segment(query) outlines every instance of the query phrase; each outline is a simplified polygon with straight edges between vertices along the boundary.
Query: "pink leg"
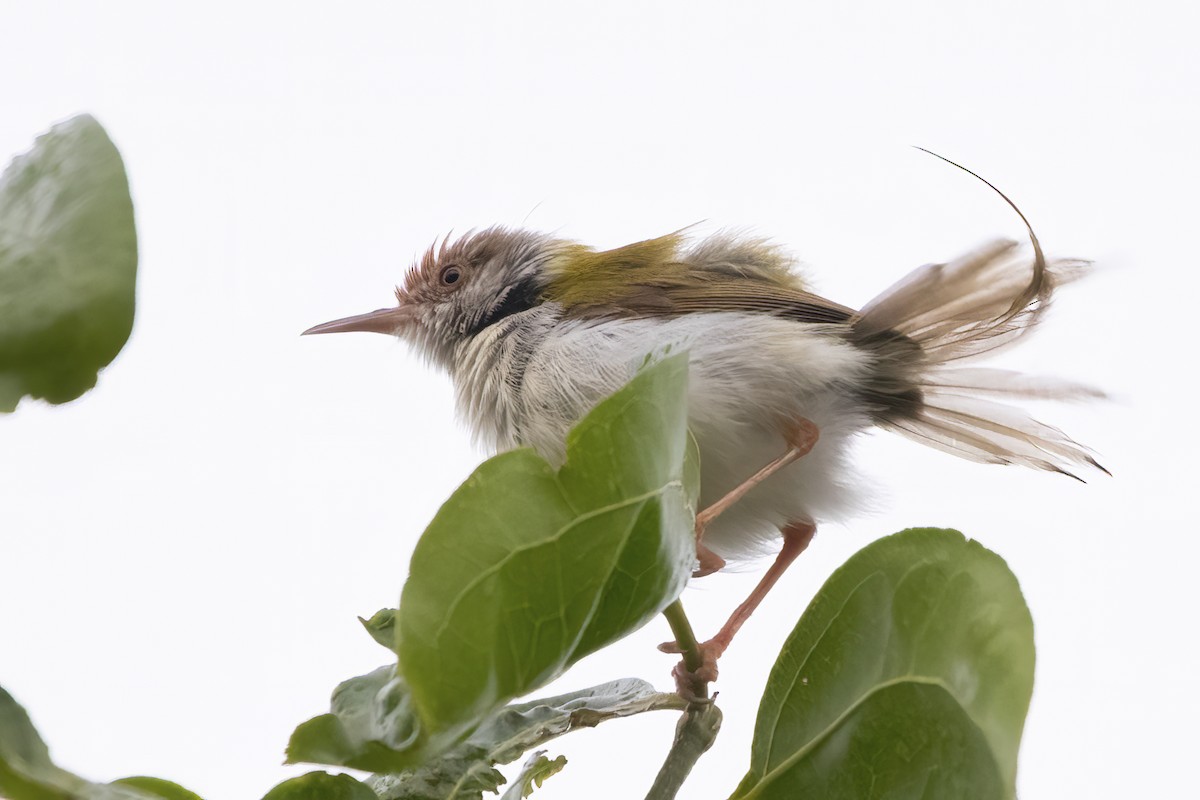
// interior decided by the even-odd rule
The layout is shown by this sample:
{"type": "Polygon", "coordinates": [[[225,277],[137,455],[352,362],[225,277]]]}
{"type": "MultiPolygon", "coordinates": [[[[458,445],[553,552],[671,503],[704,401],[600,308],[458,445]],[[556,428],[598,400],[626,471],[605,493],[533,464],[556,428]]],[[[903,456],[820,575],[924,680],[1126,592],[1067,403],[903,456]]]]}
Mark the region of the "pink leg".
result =
{"type": "MultiPolygon", "coordinates": [[[[745,601],[739,605],[717,634],[711,639],[698,645],[704,664],[693,673],[681,661],[673,671],[680,694],[691,701],[701,694],[698,688],[717,679],[717,661],[727,648],[738,631],[750,617],[790,565],[807,548],[816,530],[812,522],[791,522],[782,529],[783,545],[772,565],[745,601]]],[[[724,560],[702,543],[704,532],[711,522],[755,487],[775,473],[811,452],[819,438],[819,428],[808,419],[798,418],[785,434],[788,450],[717,501],[697,514],[695,526],[698,567],[693,577],[701,577],[721,569],[725,564],[724,560]]],[[[677,642],[668,642],[658,646],[663,652],[681,653],[677,642]]]]}
{"type": "MultiPolygon", "coordinates": [[[[676,666],[673,673],[682,693],[684,688],[715,681],[718,675],[717,661],[729,646],[735,635],[758,607],[795,559],[807,548],[815,533],[815,525],[810,522],[793,522],[782,528],[783,545],[774,562],[747,598],[738,606],[715,636],[699,645],[704,664],[694,673],[687,671],[682,662],[676,666]]],[[[674,641],[660,645],[660,649],[669,652],[679,652],[678,646],[674,641]]]]}
{"type": "Polygon", "coordinates": [[[815,533],[815,524],[808,522],[802,523],[791,523],[782,529],[783,545],[774,562],[745,601],[737,607],[717,634],[703,646],[714,650],[714,660],[723,653],[742,626],[750,617],[791,564],[809,545],[815,533]]]}
{"type": "Polygon", "coordinates": [[[787,432],[785,439],[789,446],[785,453],[768,464],[717,501],[697,514],[695,525],[698,545],[709,523],[748,493],[753,488],[775,473],[811,452],[819,438],[819,430],[813,422],[804,418],[798,418],[787,432]]]}

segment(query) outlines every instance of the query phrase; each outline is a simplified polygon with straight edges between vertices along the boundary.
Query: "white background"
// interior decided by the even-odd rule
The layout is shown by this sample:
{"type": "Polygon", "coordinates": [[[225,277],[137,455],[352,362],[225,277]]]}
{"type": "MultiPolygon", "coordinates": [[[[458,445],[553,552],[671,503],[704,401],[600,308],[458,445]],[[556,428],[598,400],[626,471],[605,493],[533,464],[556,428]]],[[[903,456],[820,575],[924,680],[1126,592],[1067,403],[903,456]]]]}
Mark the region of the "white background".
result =
{"type": "MultiPolygon", "coordinates": [[[[683,793],[690,798],[725,798],[745,770],[757,700],[778,647],[816,588],[848,555],[880,535],[914,524],[956,526],[1002,554],[1020,578],[1037,625],[1038,673],[1018,778],[1021,799],[1179,797],[1194,791],[1197,702],[1194,325],[1200,180],[1200,66],[1195,5],[1036,2],[985,10],[963,3],[793,4],[354,4],[206,4],[194,15],[178,4],[4,2],[0,22],[0,161],[22,150],[54,120],[94,112],[122,150],[131,178],[142,250],[133,338],[90,395],[60,408],[27,402],[0,423],[0,682],[29,708],[60,764],[95,780],[142,772],[174,779],[209,798],[255,798],[298,769],[278,766],[292,726],[324,710],[333,685],[388,660],[354,619],[396,602],[413,543],[440,503],[481,458],[454,417],[448,383],[391,339],[363,334],[300,339],[298,332],[317,322],[386,305],[413,256],[450,228],[521,222],[607,248],[693,224],[747,226],[792,246],[826,296],[858,306],[917,264],[948,258],[993,235],[1021,236],[1019,221],[981,184],[908,146],[917,143],[968,164],[1012,195],[1033,222],[1050,254],[1094,258],[1098,274],[1064,293],[1043,332],[1004,363],[1105,386],[1114,402],[1039,410],[1100,453],[1115,477],[1082,484],[1050,475],[977,466],[883,435],[864,438],[857,459],[878,500],[874,513],[828,527],[723,659],[720,690],[727,726],[683,793]]],[[[640,797],[665,754],[675,719],[668,714],[609,724],[556,742],[571,764],[541,791],[544,798],[640,797]]],[[[636,674],[667,688],[671,660],[652,649],[668,632],[662,621],[577,666],[556,689],[636,674]]],[[[704,579],[684,597],[700,632],[713,630],[756,578],[753,571],[704,579]]]]}

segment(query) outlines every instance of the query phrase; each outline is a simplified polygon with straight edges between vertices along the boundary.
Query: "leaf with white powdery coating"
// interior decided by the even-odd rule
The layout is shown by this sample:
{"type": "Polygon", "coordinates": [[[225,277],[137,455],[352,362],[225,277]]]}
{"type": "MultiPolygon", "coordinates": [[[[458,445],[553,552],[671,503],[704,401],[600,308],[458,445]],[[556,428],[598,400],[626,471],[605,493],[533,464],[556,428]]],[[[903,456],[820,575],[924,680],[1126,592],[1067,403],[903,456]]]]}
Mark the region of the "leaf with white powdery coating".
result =
{"type": "Polygon", "coordinates": [[[415,744],[414,727],[419,724],[404,697],[404,685],[391,665],[343,683],[335,692],[331,712],[303,723],[293,734],[287,749],[287,763],[310,762],[346,766],[382,773],[372,778],[369,786],[384,800],[459,800],[478,799],[483,791],[496,791],[505,781],[494,765],[509,763],[544,743],[579,728],[593,727],[604,721],[656,710],[682,710],[686,704],[677,694],[659,692],[648,682],[637,679],[623,679],[560,695],[509,705],[486,718],[466,740],[433,757],[415,744]]]}
{"type": "Polygon", "coordinates": [[[416,747],[419,722],[412,707],[409,690],[404,680],[398,676],[393,664],[343,682],[334,691],[331,702],[331,712],[301,723],[292,734],[286,750],[286,763],[304,762],[344,766],[375,772],[393,772],[407,768],[419,762],[423,755],[416,747]]]}
{"type": "Polygon", "coordinates": [[[467,739],[440,755],[400,774],[376,775],[369,783],[382,800],[480,800],[482,793],[498,791],[505,779],[493,766],[513,762],[527,752],[576,729],[595,726],[604,721],[657,710],[681,710],[687,705],[676,693],[659,693],[648,683],[639,679],[621,679],[578,691],[507,706],[485,719],[467,739]]]}
{"type": "Polygon", "coordinates": [[[60,404],[76,398],[96,384],[97,371],[115,358],[129,336],[133,323],[137,249],[133,210],[125,169],[121,157],[102,127],[91,117],[83,114],[53,127],[37,139],[31,151],[15,158],[0,178],[0,411],[12,411],[26,394],[60,404]]]}
{"type": "Polygon", "coordinates": [[[686,354],[676,354],[643,369],[628,385],[599,404],[568,436],[566,464],[557,472],[531,449],[504,453],[482,464],[443,506],[415,548],[397,619],[400,663],[422,722],[422,731],[438,749],[459,740],[476,722],[508,701],[553,680],[574,662],[642,626],[677,597],[689,578],[695,558],[693,523],[698,480],[694,447],[686,429],[686,354]]]}
{"type": "Polygon", "coordinates": [[[913,529],[877,541],[850,558],[822,587],[783,647],[763,694],[751,754],[751,767],[733,798],[924,798],[1013,798],[1017,752],[1032,690],[1034,659],[1032,621],[1016,580],[1001,558],[953,530],[913,529]]]}

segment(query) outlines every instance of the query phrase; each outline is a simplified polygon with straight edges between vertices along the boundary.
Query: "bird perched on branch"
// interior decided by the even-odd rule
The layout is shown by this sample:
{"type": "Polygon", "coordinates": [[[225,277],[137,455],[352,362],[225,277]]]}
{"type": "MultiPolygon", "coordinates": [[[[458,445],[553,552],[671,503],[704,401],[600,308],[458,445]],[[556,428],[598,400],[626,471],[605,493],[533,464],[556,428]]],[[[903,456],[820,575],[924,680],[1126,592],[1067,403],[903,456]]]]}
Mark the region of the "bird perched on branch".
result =
{"type": "Polygon", "coordinates": [[[1035,421],[1005,400],[1099,394],[1083,386],[961,364],[1019,340],[1039,322],[1057,284],[1079,272],[1080,262],[1047,262],[1030,228],[1031,252],[1011,241],[994,241],[951,262],[920,267],[858,311],[811,293],[783,251],[765,240],[720,234],[693,243],[681,232],[604,251],[542,233],[496,226],[429,249],[396,291],[397,306],[316,326],[306,334],[367,331],[399,336],[449,373],[456,387],[459,409],[481,440],[495,450],[530,445],[553,462],[562,462],[567,431],[601,400],[627,383],[649,353],[689,351],[688,423],[701,451],[701,513],[697,516],[698,576],[772,545],[779,555],[752,594],[704,648],[715,678],[715,660],[794,558],[808,545],[818,521],[836,519],[849,509],[847,444],[854,435],[874,426],[891,430],[968,460],[1031,467],[1070,475],[1079,468],[1101,468],[1088,451],[1058,430],[1035,421]]]}

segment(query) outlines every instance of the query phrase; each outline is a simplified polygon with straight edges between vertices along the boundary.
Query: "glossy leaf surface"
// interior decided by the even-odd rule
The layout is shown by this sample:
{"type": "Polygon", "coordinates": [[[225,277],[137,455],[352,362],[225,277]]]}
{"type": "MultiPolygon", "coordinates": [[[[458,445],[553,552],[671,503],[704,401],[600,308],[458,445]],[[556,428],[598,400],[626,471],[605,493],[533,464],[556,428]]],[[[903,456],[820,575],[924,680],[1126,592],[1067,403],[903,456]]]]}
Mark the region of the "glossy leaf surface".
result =
{"type": "Polygon", "coordinates": [[[913,529],[876,541],[852,557],[824,585],[785,644],[768,681],[757,720],[750,769],[734,798],[787,798],[806,796],[829,798],[1011,798],[1014,794],[1017,752],[1032,689],[1034,658],[1032,622],[1015,577],[999,557],[953,530],[913,529]]]}

